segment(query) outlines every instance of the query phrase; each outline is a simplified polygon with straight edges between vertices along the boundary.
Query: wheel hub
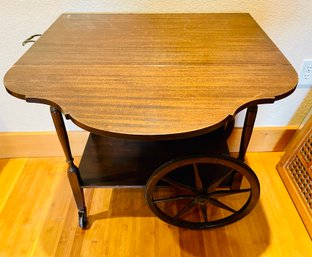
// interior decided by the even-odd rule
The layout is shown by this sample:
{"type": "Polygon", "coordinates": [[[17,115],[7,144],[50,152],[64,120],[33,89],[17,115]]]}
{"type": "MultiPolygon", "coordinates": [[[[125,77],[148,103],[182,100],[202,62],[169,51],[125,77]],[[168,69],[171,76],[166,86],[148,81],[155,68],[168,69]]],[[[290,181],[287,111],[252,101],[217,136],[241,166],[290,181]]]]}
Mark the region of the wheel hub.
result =
{"type": "Polygon", "coordinates": [[[205,205],[207,200],[207,196],[203,194],[199,194],[201,195],[196,196],[195,201],[195,203],[201,205],[205,205]]]}

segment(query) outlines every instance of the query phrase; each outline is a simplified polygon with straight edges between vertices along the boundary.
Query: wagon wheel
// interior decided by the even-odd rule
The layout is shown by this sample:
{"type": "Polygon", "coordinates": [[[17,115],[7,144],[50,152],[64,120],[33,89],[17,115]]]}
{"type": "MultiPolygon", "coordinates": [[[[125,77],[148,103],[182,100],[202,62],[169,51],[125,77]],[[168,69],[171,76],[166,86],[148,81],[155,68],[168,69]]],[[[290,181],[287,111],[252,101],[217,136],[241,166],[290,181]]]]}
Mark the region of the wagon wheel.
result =
{"type": "Polygon", "coordinates": [[[209,229],[227,225],[239,220],[248,214],[255,206],[259,198],[260,190],[259,182],[255,174],[249,166],[242,162],[229,156],[221,155],[204,155],[202,156],[190,156],[177,159],[166,163],[159,167],[151,176],[147,183],[145,191],[145,197],[151,210],[161,219],[170,224],[181,227],[193,229],[209,229]],[[234,173],[239,173],[243,176],[243,180],[240,189],[236,190],[231,190],[231,185],[234,173]]]}

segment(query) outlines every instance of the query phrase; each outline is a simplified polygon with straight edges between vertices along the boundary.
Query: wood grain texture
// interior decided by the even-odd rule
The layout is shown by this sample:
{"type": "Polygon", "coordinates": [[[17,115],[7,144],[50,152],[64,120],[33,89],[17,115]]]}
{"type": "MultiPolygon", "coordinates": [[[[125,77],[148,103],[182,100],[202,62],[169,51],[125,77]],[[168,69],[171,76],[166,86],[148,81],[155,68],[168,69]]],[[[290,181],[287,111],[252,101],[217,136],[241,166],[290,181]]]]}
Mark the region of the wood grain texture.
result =
{"type": "Polygon", "coordinates": [[[11,94],[31,102],[40,102],[58,106],[62,111],[78,125],[90,131],[100,133],[112,133],[136,136],[162,136],[195,132],[203,133],[208,131],[211,126],[223,123],[225,119],[247,105],[258,103],[272,102],[289,94],[295,88],[297,81],[297,74],[287,60],[249,14],[63,14],[6,74],[4,81],[6,88],[11,94]]]}
{"type": "Polygon", "coordinates": [[[143,198],[143,190],[135,189],[86,189],[86,203],[89,213],[90,229],[83,231],[77,226],[77,216],[75,205],[66,174],[67,165],[62,158],[37,158],[0,160],[0,186],[8,184],[9,190],[0,190],[0,198],[3,199],[0,214],[1,231],[0,236],[0,256],[10,257],[21,256],[59,256],[64,257],[69,256],[108,257],[159,256],[178,257],[195,256],[206,257],[210,256],[219,257],[303,257],[312,255],[312,245],[308,234],[275,168],[283,153],[248,153],[246,157],[248,163],[257,174],[262,188],[260,201],[254,210],[246,217],[240,221],[226,227],[208,231],[194,231],[173,227],[156,218],[149,210],[143,198]]]}

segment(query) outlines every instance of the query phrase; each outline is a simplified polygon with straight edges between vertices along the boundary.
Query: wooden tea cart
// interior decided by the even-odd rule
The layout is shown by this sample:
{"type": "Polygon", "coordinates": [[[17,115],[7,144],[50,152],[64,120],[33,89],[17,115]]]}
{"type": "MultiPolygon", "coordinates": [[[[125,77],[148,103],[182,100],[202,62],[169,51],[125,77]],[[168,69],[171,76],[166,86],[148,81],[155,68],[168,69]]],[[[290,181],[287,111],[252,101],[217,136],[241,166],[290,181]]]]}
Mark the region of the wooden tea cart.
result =
{"type": "Polygon", "coordinates": [[[53,24],[31,47],[6,74],[4,81],[7,91],[14,96],[33,103],[50,104],[52,118],[68,164],[68,176],[78,210],[80,227],[87,228],[87,217],[83,189],[88,187],[145,186],[145,197],[150,208],[158,217],[170,224],[193,229],[209,229],[229,224],[246,216],[256,205],[260,192],[259,180],[250,167],[243,162],[253,128],[259,104],[271,103],[287,96],[293,92],[297,83],[297,75],[289,62],[249,14],[69,14],[62,14],[53,24]],[[62,114],[90,134],[79,168],[75,166],[62,114]],[[236,113],[247,108],[238,158],[230,157],[227,140],[233,128],[236,113]]]}

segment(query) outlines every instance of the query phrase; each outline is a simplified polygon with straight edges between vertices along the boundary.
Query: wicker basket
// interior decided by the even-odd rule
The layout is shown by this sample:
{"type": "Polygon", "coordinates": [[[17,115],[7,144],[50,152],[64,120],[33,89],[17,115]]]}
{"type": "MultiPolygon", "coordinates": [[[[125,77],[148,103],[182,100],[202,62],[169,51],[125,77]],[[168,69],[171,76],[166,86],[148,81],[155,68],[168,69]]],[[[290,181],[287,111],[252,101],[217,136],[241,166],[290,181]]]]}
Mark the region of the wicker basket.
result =
{"type": "Polygon", "coordinates": [[[278,164],[277,169],[293,201],[306,227],[312,240],[312,115],[312,111],[310,113],[303,123],[288,146],[284,155],[278,164]]]}

